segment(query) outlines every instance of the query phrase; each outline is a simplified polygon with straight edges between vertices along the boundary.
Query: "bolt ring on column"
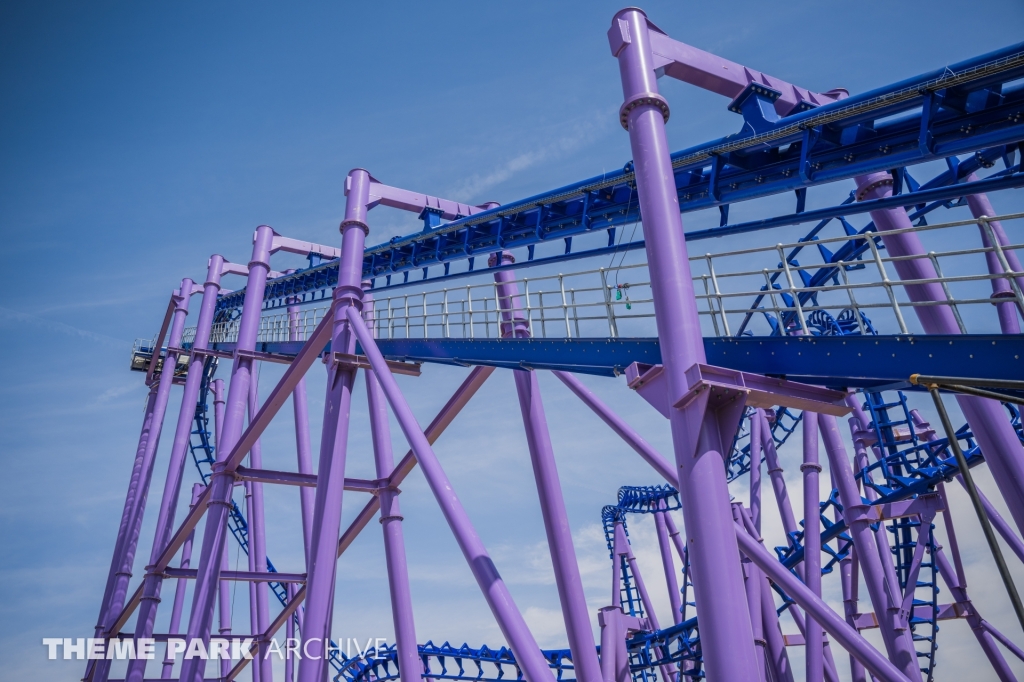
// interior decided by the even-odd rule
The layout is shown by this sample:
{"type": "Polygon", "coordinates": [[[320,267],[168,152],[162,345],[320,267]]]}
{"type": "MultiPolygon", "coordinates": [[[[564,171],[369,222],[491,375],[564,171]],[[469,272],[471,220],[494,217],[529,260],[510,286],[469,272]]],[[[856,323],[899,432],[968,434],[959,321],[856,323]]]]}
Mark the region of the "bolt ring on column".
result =
{"type": "Polygon", "coordinates": [[[656,107],[661,111],[665,123],[669,121],[670,113],[669,105],[664,97],[656,93],[646,92],[634,95],[621,106],[619,112],[620,122],[623,128],[628,130],[628,116],[631,111],[636,108],[643,105],[652,105],[656,107]]]}

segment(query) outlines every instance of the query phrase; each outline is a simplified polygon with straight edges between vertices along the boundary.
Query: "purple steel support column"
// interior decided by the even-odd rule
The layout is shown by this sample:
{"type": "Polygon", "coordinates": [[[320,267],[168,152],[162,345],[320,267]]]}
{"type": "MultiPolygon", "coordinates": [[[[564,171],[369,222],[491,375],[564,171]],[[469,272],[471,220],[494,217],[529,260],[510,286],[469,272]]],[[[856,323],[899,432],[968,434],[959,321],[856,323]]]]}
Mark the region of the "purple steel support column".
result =
{"type": "MultiPolygon", "coordinates": [[[[669,405],[675,404],[690,388],[685,373],[692,365],[706,361],[665,128],[669,105],[658,93],[647,18],[643,12],[632,7],[615,14],[608,35],[612,52],[618,58],[625,102],[620,110],[620,119],[629,132],[652,289],[669,405]]],[[[719,443],[717,415],[710,411],[703,416],[703,429],[688,410],[672,409],[670,418],[684,519],[687,531],[696,601],[701,605],[701,641],[708,679],[725,680],[755,680],[758,670],[737,545],[723,460],[729,444],[719,443]]]]}
{"type": "MultiPolygon", "coordinates": [[[[1005,249],[1010,243],[1000,221],[990,221],[990,226],[999,246],[1003,248],[1007,263],[1016,275],[1017,288],[1024,289],[1024,271],[1015,251],[1005,249]]],[[[973,216],[977,218],[989,217],[997,215],[986,194],[968,195],[967,201],[973,216]]],[[[993,280],[994,298],[1005,297],[1013,299],[1012,288],[1006,279],[993,280]],[[1002,284],[996,289],[997,281],[1002,284]]],[[[1004,333],[1019,333],[1019,323],[1011,300],[1008,304],[1000,304],[999,310],[1001,322],[1003,317],[1004,305],[1009,307],[1008,315],[1012,320],[1012,326],[1018,330],[1014,332],[1003,329],[1004,333]]],[[[986,258],[990,273],[1003,273],[1004,271],[996,253],[987,253],[986,258]]],[[[979,226],[984,247],[993,247],[988,233],[983,226],[979,226]]],[[[972,182],[978,179],[976,175],[972,174],[966,180],[972,182]]]]}
{"type": "MultiPolygon", "coordinates": [[[[246,582],[249,599],[249,609],[250,632],[257,634],[262,632],[259,628],[259,611],[257,591],[257,582],[246,582]]],[[[254,519],[253,488],[253,482],[246,480],[243,484],[245,495],[245,511],[246,519],[254,519]]],[[[256,572],[256,555],[253,548],[252,533],[252,526],[250,522],[249,527],[249,540],[247,556],[247,568],[249,572],[256,572]]],[[[256,663],[252,669],[253,682],[261,682],[263,667],[261,663],[256,663]]],[[[261,661],[262,642],[256,641],[255,661],[261,661]]]]}
{"type": "MultiPolygon", "coordinates": [[[[423,663],[418,653],[412,600],[410,590],[399,497],[400,491],[396,484],[379,488],[380,518],[384,540],[385,556],[401,682],[419,682],[423,672],[423,663]]],[[[394,471],[394,462],[386,399],[378,381],[370,370],[364,372],[377,479],[389,479],[394,471]]],[[[364,310],[369,328],[375,331],[373,297],[369,291],[364,296],[364,310]]]]}
{"type": "MultiPolygon", "coordinates": [[[[768,680],[766,673],[766,661],[764,631],[762,615],[762,601],[761,597],[762,579],[762,573],[747,556],[741,554],[741,562],[744,578],[744,583],[757,657],[759,681],[764,682],[768,680]]],[[[735,522],[739,524],[752,521],[750,515],[743,507],[741,503],[733,503],[732,507],[735,522]],[[743,518],[746,511],[746,519],[743,518]]]]}
{"type": "Polygon", "coordinates": [[[218,453],[220,451],[221,439],[221,430],[223,425],[224,415],[224,408],[226,400],[224,393],[224,381],[221,379],[216,379],[211,382],[212,391],[214,396],[214,415],[215,445],[218,453]]]}
{"type": "MultiPolygon", "coordinates": [[[[231,581],[223,580],[219,582],[218,589],[219,602],[218,606],[219,616],[218,633],[222,636],[231,635],[231,581]]],[[[214,398],[214,425],[216,452],[220,453],[221,433],[224,417],[224,407],[225,403],[224,384],[223,379],[216,379],[211,382],[211,387],[214,398]]],[[[224,542],[221,558],[221,571],[230,570],[229,559],[229,544],[224,542]]],[[[230,660],[220,660],[221,677],[226,677],[231,668],[230,660]]]]}
{"type": "Polygon", "coordinates": [[[953,569],[941,548],[938,548],[933,558],[940,573],[949,588],[956,603],[964,608],[966,620],[1001,682],[1016,682],[1016,678],[1006,661],[980,615],[968,596],[965,585],[961,583],[957,574],[953,569]]]}
{"type": "MultiPolygon", "coordinates": [[[[232,628],[232,604],[231,581],[221,580],[218,586],[218,594],[219,598],[218,609],[219,614],[218,633],[223,637],[231,634],[232,628]]],[[[230,570],[230,564],[228,552],[229,545],[225,542],[221,558],[221,572],[230,570]]],[[[221,676],[226,677],[231,668],[230,660],[221,659],[220,664],[221,676]]]]}
{"type": "MultiPolygon", "coordinates": [[[[269,226],[261,226],[256,229],[253,241],[253,255],[249,265],[243,306],[220,440],[217,444],[217,461],[213,466],[208,507],[189,623],[186,640],[201,639],[207,645],[217,597],[217,590],[224,546],[228,532],[227,525],[234,480],[233,474],[225,470],[226,459],[241,436],[254,360],[244,354],[255,349],[269,264],[269,253],[274,232],[269,226]]],[[[184,659],[180,676],[181,682],[202,682],[207,662],[200,658],[184,659]]]]}
{"type": "MultiPolygon", "coordinates": [[[[803,473],[804,485],[804,581],[810,591],[821,598],[821,558],[819,474],[822,468],[819,462],[818,443],[818,415],[804,410],[802,420],[803,452],[803,462],[800,468],[803,473]]],[[[823,631],[820,623],[816,622],[814,618],[808,617],[806,621],[805,632],[806,676],[807,682],[821,682],[824,674],[823,649],[823,631]]]]}
{"type": "Polygon", "coordinates": [[[749,508],[752,521],[756,530],[760,533],[761,527],[761,483],[762,479],[761,464],[763,444],[762,439],[762,420],[757,410],[749,417],[750,440],[749,452],[750,460],[750,501],[749,508]]]}
{"type": "Polygon", "coordinates": [[[862,566],[865,581],[889,657],[910,680],[920,680],[920,675],[913,646],[896,626],[906,627],[905,623],[898,623],[898,605],[892,603],[899,595],[899,585],[887,585],[886,577],[877,549],[869,520],[862,515],[866,507],[862,501],[844,445],[841,439],[835,418],[829,415],[818,415],[819,427],[849,529],[862,566]]]}
{"type": "Polygon", "coordinates": [[[761,614],[763,625],[762,631],[765,639],[766,653],[770,667],[773,671],[773,682],[794,682],[792,667],[788,655],[771,588],[766,576],[761,571],[761,614]]]}
{"type": "Polygon", "coordinates": [[[128,532],[129,523],[132,517],[139,485],[142,481],[142,475],[148,438],[150,437],[157,390],[157,385],[153,384],[150,388],[144,413],[143,424],[140,432],[135,459],[116,540],[106,585],[94,634],[94,638],[99,638],[103,633],[108,616],[109,604],[115,583],[118,579],[118,573],[121,567],[121,559],[128,532]]]}
{"type": "MultiPolygon", "coordinates": [[[[678,624],[682,622],[681,607],[681,593],[678,585],[677,574],[672,556],[672,549],[666,519],[667,511],[658,511],[653,514],[659,543],[659,548],[669,594],[669,599],[672,612],[673,623],[678,624]]],[[[658,503],[661,509],[666,508],[663,500],[658,503]]]]}
{"type": "MultiPolygon", "coordinates": [[[[293,390],[292,400],[296,434],[296,447],[298,472],[304,474],[312,474],[311,444],[305,379],[303,376],[293,390]]],[[[308,555],[312,532],[312,518],[315,501],[315,489],[303,486],[299,488],[303,535],[303,540],[308,564],[308,555]]],[[[299,325],[299,310],[297,306],[288,306],[289,322],[289,341],[305,341],[299,325]]]]}
{"type": "MultiPolygon", "coordinates": [[[[262,482],[251,482],[252,510],[248,522],[249,526],[250,558],[251,570],[263,573],[268,572],[265,527],[265,511],[262,482]]],[[[253,583],[256,597],[256,628],[253,633],[263,633],[269,624],[269,583],[260,581],[253,583]]],[[[272,682],[273,678],[272,662],[266,653],[270,642],[259,640],[258,663],[260,682],[272,682]]],[[[248,400],[249,418],[253,420],[259,409],[258,386],[259,365],[254,363],[254,372],[250,385],[248,400]]],[[[253,445],[250,451],[250,467],[258,470],[263,468],[261,443],[259,438],[253,445]]]]}
{"type": "MultiPolygon", "coordinates": [[[[295,670],[294,661],[291,650],[287,645],[291,640],[295,639],[296,633],[295,627],[296,616],[294,615],[288,618],[286,629],[286,657],[284,663],[284,682],[293,682],[295,670]]],[[[295,584],[289,584],[286,589],[287,591],[287,598],[289,602],[294,598],[296,590],[295,584]]]]}
{"type": "MultiPolygon", "coordinates": [[[[968,395],[957,395],[956,399],[971,428],[992,471],[993,477],[1020,531],[1024,532],[1024,449],[1003,408],[997,401],[968,395]]],[[[869,212],[891,257],[921,255],[922,257],[892,263],[902,280],[937,279],[937,273],[916,233],[910,232],[894,235],[886,235],[887,231],[913,227],[904,208],[869,212]]],[[[914,308],[926,334],[959,334],[960,330],[950,307],[941,305],[914,308]]],[[[891,195],[892,179],[886,172],[857,177],[857,200],[884,198],[891,195]]],[[[947,299],[940,283],[935,283],[909,285],[905,287],[907,295],[912,301],[941,301],[947,299]]]]}
{"type": "MultiPolygon", "coordinates": [[[[167,632],[171,634],[178,634],[183,606],[187,581],[187,578],[179,578],[176,582],[172,610],[167,632]]],[[[189,568],[190,564],[194,534],[194,529],[182,547],[181,553],[180,568],[185,569],[189,568]]],[[[171,656],[166,655],[162,668],[161,679],[170,679],[172,675],[174,660],[171,656]]],[[[195,482],[193,489],[190,507],[194,505],[203,491],[204,485],[195,482]]]]}
{"type": "MultiPolygon", "coordinates": [[[[768,475],[771,479],[784,530],[787,535],[787,540],[791,543],[792,534],[799,530],[796,522],[784,477],[784,471],[779,463],[778,456],[765,411],[757,407],[756,412],[761,422],[761,435],[768,475]]],[[[802,575],[802,565],[797,569],[802,575]]]]}
{"type": "MultiPolygon", "coordinates": [[[[528,370],[513,370],[514,378],[523,421],[563,617],[574,666],[580,679],[586,681],[601,679],[601,672],[577,560],[536,373],[528,370]]],[[[499,271],[494,274],[502,314],[505,319],[503,336],[529,337],[528,327],[517,313],[519,292],[512,271],[499,271]]],[[[510,253],[501,253],[503,263],[514,261],[510,253]]],[[[498,262],[495,253],[489,262],[492,267],[498,262]]]]}
{"type": "MultiPolygon", "coordinates": [[[[139,476],[138,485],[127,527],[119,568],[112,590],[104,630],[108,629],[123,607],[134,561],[161,432],[177,362],[177,355],[168,350],[162,366],[153,408],[150,433],[146,440],[145,450],[139,476]]],[[[193,284],[192,279],[182,279],[181,288],[174,297],[175,304],[168,337],[168,348],[179,347],[188,310],[188,304],[193,284]]],[[[109,674],[110,660],[96,661],[92,679],[105,682],[109,674]]],[[[160,349],[154,349],[156,355],[160,349]]]]}
{"type": "MultiPolygon", "coordinates": [[[[310,548],[307,569],[307,595],[302,636],[311,653],[299,660],[298,682],[322,682],[327,676],[329,666],[326,649],[330,636],[337,565],[337,545],[340,529],[351,399],[356,370],[354,366],[328,361],[328,375],[310,548]]],[[[357,313],[362,310],[362,262],[365,239],[369,231],[366,221],[370,176],[365,170],[355,169],[348,174],[346,181],[346,210],[340,228],[342,239],[338,284],[334,294],[335,305],[331,347],[331,354],[354,354],[356,341],[352,327],[365,327],[361,318],[349,319],[346,314],[350,308],[357,313]]]]}
{"type": "MultiPolygon", "coordinates": [[[[175,529],[175,518],[194,419],[207,356],[197,351],[208,349],[224,261],[222,257],[215,254],[209,259],[208,270],[193,343],[193,348],[184,387],[170,454],[150,559],[151,566],[157,562],[175,529]]],[[[151,637],[160,600],[163,578],[159,572],[147,573],[135,629],[135,640],[151,637]]],[[[130,682],[141,682],[145,676],[147,660],[139,658],[129,661],[125,679],[130,682]]],[[[182,282],[182,295],[190,294],[193,290],[191,279],[182,282]]],[[[175,598],[176,605],[180,594],[183,599],[183,591],[178,589],[175,598]]]]}
{"type": "MultiPolygon", "coordinates": [[[[1024,562],[1024,544],[1002,516],[983,493],[979,489],[978,496],[992,525],[1002,537],[1006,543],[1022,562],[1024,562]]],[[[927,438],[929,442],[937,439],[937,435],[928,422],[923,419],[917,409],[910,411],[916,427],[923,430],[927,430],[927,438]]],[[[959,473],[956,478],[962,487],[967,486],[959,473]]],[[[940,494],[945,498],[944,486],[939,484],[940,494]]]]}
{"type": "Polygon", "coordinates": [[[355,311],[349,310],[347,314],[357,337],[378,379],[433,493],[496,620],[528,682],[552,681],[553,675],[535,640],[467,515],[452,486],[375,343],[355,311]]]}

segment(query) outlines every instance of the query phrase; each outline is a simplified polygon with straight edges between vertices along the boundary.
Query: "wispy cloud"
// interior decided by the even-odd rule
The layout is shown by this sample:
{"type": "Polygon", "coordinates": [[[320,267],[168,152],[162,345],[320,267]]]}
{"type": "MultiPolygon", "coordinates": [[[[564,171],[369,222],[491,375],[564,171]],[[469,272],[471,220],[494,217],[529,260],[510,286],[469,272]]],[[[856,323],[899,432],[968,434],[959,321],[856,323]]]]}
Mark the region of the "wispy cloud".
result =
{"type": "Polygon", "coordinates": [[[131,347],[131,342],[106,335],[78,328],[64,323],[46,319],[0,306],[0,321],[24,323],[30,324],[47,329],[54,332],[86,339],[108,346],[119,348],[126,348],[131,347]]]}
{"type": "Polygon", "coordinates": [[[591,116],[571,122],[567,128],[559,132],[549,144],[519,153],[488,171],[472,175],[462,180],[450,191],[450,195],[458,200],[473,202],[484,200],[482,194],[516,175],[541,163],[556,161],[583,147],[609,125],[608,121],[614,119],[603,111],[591,116]]]}

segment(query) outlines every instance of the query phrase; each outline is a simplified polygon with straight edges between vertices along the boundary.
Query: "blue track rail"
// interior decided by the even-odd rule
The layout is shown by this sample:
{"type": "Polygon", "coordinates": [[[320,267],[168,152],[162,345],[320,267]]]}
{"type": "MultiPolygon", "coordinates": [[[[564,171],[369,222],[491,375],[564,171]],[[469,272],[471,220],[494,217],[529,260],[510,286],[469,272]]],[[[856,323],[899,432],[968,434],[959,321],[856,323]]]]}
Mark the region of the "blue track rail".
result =
{"type": "MultiPolygon", "coordinates": [[[[920,192],[913,204],[947,201],[958,196],[955,186],[970,170],[955,159],[945,180],[920,187],[905,175],[905,166],[985,151],[977,166],[991,166],[992,158],[1001,156],[1009,172],[982,182],[973,193],[1024,185],[1024,175],[1011,162],[1017,143],[1024,138],[1024,86],[1013,82],[1024,76],[1024,42],[816,109],[795,113],[775,121],[744,121],[743,132],[674,153],[673,167],[681,211],[688,212],[717,206],[722,208],[722,226],[686,235],[690,241],[886,207],[909,205],[906,195],[817,212],[804,212],[808,187],[878,171],[891,171],[898,181],[895,191],[920,192]],[[796,194],[796,211],[792,216],[737,225],[727,225],[729,204],[791,191],[796,194]]],[[[364,259],[364,278],[391,280],[392,275],[421,271],[424,279],[433,265],[449,276],[451,263],[466,260],[472,272],[476,257],[503,249],[528,248],[531,261],[537,244],[562,241],[570,254],[574,237],[606,232],[608,247],[615,247],[615,229],[640,219],[631,162],[623,170],[589,179],[366,249],[364,259]]],[[[299,296],[304,302],[329,296],[328,290],[336,280],[336,263],[327,263],[268,282],[265,300],[271,305],[283,305],[287,296],[299,296]]],[[[243,290],[220,297],[221,309],[240,308],[243,290]]]]}

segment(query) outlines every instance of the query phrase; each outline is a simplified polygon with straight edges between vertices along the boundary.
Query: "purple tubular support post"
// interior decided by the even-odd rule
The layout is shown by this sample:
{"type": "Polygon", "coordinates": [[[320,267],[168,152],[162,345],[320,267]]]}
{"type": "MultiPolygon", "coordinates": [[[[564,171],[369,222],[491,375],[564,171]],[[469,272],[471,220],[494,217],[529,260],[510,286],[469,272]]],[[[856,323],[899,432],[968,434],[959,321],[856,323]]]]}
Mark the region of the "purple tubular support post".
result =
{"type": "MultiPolygon", "coordinates": [[[[150,559],[151,566],[158,561],[175,528],[175,518],[198,398],[207,357],[201,351],[208,349],[224,261],[222,257],[215,254],[209,259],[207,277],[203,287],[203,292],[190,359],[171,449],[150,559]]],[[[145,585],[135,629],[135,640],[152,637],[162,586],[162,572],[154,571],[144,576],[145,585]]],[[[125,679],[131,682],[140,682],[145,678],[146,659],[137,658],[129,662],[125,679]]],[[[192,280],[184,280],[182,284],[182,295],[187,282],[189,295],[193,291],[192,280]]],[[[178,590],[175,597],[175,604],[178,599],[178,590]]]]}
{"type": "Polygon", "coordinates": [[[940,574],[947,585],[956,603],[964,609],[967,622],[985,654],[999,678],[1000,682],[1016,682],[1016,678],[1006,661],[980,615],[967,594],[966,587],[959,579],[943,550],[939,548],[935,553],[934,559],[940,574]]]}
{"type": "Polygon", "coordinates": [[[738,524],[733,529],[742,552],[746,555],[774,582],[789,596],[807,611],[808,615],[822,624],[823,628],[845,649],[858,658],[875,677],[883,682],[905,682],[909,679],[921,679],[918,672],[913,678],[908,678],[889,660],[879,652],[852,627],[847,623],[764,548],[760,539],[751,536],[747,528],[738,524]]]}
{"type": "MultiPolygon", "coordinates": [[[[804,410],[802,422],[803,450],[803,462],[800,468],[803,473],[804,490],[804,582],[808,589],[817,597],[821,598],[821,559],[819,475],[822,469],[819,462],[818,443],[818,415],[804,410]]],[[[822,682],[824,674],[823,635],[822,626],[813,617],[807,617],[805,629],[806,682],[822,682]]]]}
{"type": "MultiPolygon", "coordinates": [[[[186,578],[179,578],[176,582],[172,610],[168,627],[168,634],[177,634],[179,630],[187,582],[186,578]]],[[[181,552],[180,568],[185,569],[189,568],[190,564],[194,534],[194,529],[183,546],[181,552]]],[[[163,663],[161,675],[161,679],[171,679],[175,659],[167,655],[163,663]]],[[[194,505],[203,491],[204,485],[197,483],[193,485],[192,498],[190,507],[194,505]]]]}
{"type": "MultiPolygon", "coordinates": [[[[1024,449],[1003,408],[997,401],[968,395],[957,395],[956,399],[979,444],[999,490],[1003,497],[1019,530],[1024,532],[1024,449]]],[[[916,233],[906,232],[886,235],[888,231],[912,227],[905,208],[870,211],[871,216],[891,257],[922,256],[892,263],[902,280],[937,279],[937,273],[916,233]]],[[[927,334],[960,334],[960,328],[949,305],[914,307],[922,326],[927,334]]],[[[885,172],[856,177],[858,201],[889,197],[892,193],[892,177],[885,172]]],[[[942,301],[947,299],[940,283],[905,285],[906,295],[914,302],[942,301]]]]}
{"type": "MultiPolygon", "coordinates": [[[[192,279],[184,278],[180,288],[173,296],[174,306],[168,338],[168,351],[164,359],[158,382],[150,428],[140,469],[138,484],[127,526],[127,532],[120,561],[120,567],[113,585],[104,631],[106,631],[123,608],[129,583],[152,475],[162,427],[177,364],[177,353],[170,351],[180,345],[188,310],[188,304],[193,284],[192,279]]],[[[106,682],[110,668],[110,660],[96,661],[92,679],[98,682],[106,682]]],[[[159,356],[160,348],[154,348],[154,359],[159,356]]]]}
{"type": "MultiPolygon", "coordinates": [[[[1011,270],[1015,273],[1015,278],[1018,288],[1024,290],[1024,270],[1016,253],[1012,250],[1005,249],[1010,243],[1000,221],[986,221],[990,225],[998,244],[1004,251],[1004,255],[1011,270]]],[[[973,216],[979,219],[993,216],[997,214],[986,194],[978,194],[976,195],[968,195],[966,199],[973,216]]],[[[987,252],[986,257],[991,273],[1001,273],[1005,272],[996,254],[987,252]]],[[[993,246],[983,225],[979,224],[984,245],[989,248],[993,246]]],[[[967,183],[978,180],[977,176],[972,173],[966,179],[967,183]]],[[[1007,292],[1011,289],[1007,287],[1007,292]]]]}
{"type": "MultiPolygon", "coordinates": [[[[1016,295],[1008,279],[1000,277],[991,280],[992,302],[996,306],[1001,330],[1005,334],[1020,334],[1020,327],[1016,295]]],[[[994,210],[986,194],[966,196],[973,217],[980,219],[995,215],[994,210]]],[[[996,252],[990,251],[985,254],[987,267],[990,274],[1003,276],[1005,272],[996,252]]],[[[1007,244],[1000,221],[988,221],[988,225],[1002,248],[1007,244]]],[[[983,248],[993,249],[993,242],[984,222],[978,223],[983,248]]],[[[1016,255],[1011,251],[1003,251],[1007,261],[1016,260],[1016,255]]],[[[966,181],[977,181],[977,177],[972,173],[966,181]]],[[[1017,282],[1019,287],[1024,278],[1018,278],[1017,282]]]]}
{"type": "MultiPolygon", "coordinates": [[[[98,619],[95,628],[94,637],[99,638],[105,629],[109,610],[111,597],[121,566],[122,555],[128,532],[128,527],[133,515],[139,485],[142,481],[143,466],[147,443],[151,433],[153,415],[156,399],[157,385],[153,384],[149,391],[144,412],[143,425],[140,432],[135,459],[124,506],[104,594],[98,619]]],[[[151,362],[157,361],[155,356],[151,362]]]]}
{"type": "MultiPolygon", "coordinates": [[[[512,370],[520,406],[559,598],[574,667],[581,680],[598,680],[601,672],[571,532],[536,373],[531,370],[512,370]]],[[[494,273],[500,307],[505,320],[503,336],[525,338],[529,336],[529,331],[519,311],[519,292],[512,272],[507,270],[494,273]]],[[[502,264],[515,262],[510,252],[501,252],[502,264]]],[[[498,254],[492,254],[489,266],[497,264],[498,254]]]]}
{"type": "MultiPolygon", "coordinates": [[[[231,581],[221,580],[218,586],[219,601],[218,606],[219,615],[218,632],[221,636],[231,635],[231,581]]],[[[221,442],[221,428],[223,423],[225,399],[224,390],[224,383],[222,379],[216,379],[211,382],[214,404],[214,428],[216,449],[218,453],[221,442]]],[[[226,571],[230,569],[229,562],[229,544],[224,543],[221,558],[221,570],[226,571]]],[[[226,677],[231,667],[230,661],[222,659],[220,662],[221,676],[226,677]]]]}
{"type": "Polygon", "coordinates": [[[356,367],[332,360],[338,354],[355,354],[355,327],[366,329],[359,315],[362,308],[362,262],[365,239],[370,230],[366,222],[370,180],[369,172],[357,168],[347,175],[345,216],[340,226],[342,240],[337,289],[334,293],[334,316],[317,481],[307,572],[307,593],[303,627],[304,646],[309,646],[309,655],[299,660],[298,682],[321,682],[327,675],[333,600],[337,568],[337,545],[340,529],[350,411],[356,367]],[[350,308],[356,316],[351,318],[346,315],[350,308]]]}
{"type": "Polygon", "coordinates": [[[659,511],[653,512],[660,553],[668,590],[669,601],[672,611],[673,624],[677,625],[682,622],[681,609],[681,593],[678,585],[677,574],[672,555],[672,548],[666,521],[667,511],[664,511],[665,503],[663,499],[659,503],[659,511]]]}
{"type": "MultiPolygon", "coordinates": [[[[764,682],[768,680],[766,673],[766,661],[764,632],[762,614],[762,601],[761,597],[762,581],[762,573],[752,562],[749,557],[741,554],[741,564],[743,571],[747,600],[757,657],[759,681],[764,682]]],[[[732,507],[735,523],[742,524],[750,521],[750,516],[748,511],[744,509],[741,503],[733,503],[732,507]]]]}
{"type": "MultiPolygon", "coordinates": [[[[296,435],[297,471],[302,474],[313,474],[306,383],[304,377],[298,381],[292,393],[293,411],[296,435]]],[[[300,486],[299,490],[303,535],[303,543],[307,562],[312,533],[312,519],[315,502],[315,489],[300,486]]],[[[292,305],[287,308],[289,319],[289,341],[303,341],[303,331],[300,327],[300,312],[298,306],[292,305]]]]}
{"type": "Polygon", "coordinates": [[[762,438],[762,422],[758,409],[749,417],[749,435],[750,478],[749,482],[750,492],[750,498],[749,511],[755,528],[759,533],[761,529],[761,488],[762,476],[761,465],[763,445],[762,438]]]}
{"type": "MultiPolygon", "coordinates": [[[[251,570],[262,573],[268,572],[266,542],[265,519],[265,509],[263,493],[263,483],[250,481],[251,503],[252,512],[248,520],[250,548],[249,554],[251,570]]],[[[260,581],[251,584],[256,596],[256,605],[255,633],[263,633],[269,623],[269,586],[267,582],[260,581]]],[[[267,649],[269,642],[260,639],[258,648],[259,659],[258,663],[260,682],[272,682],[273,676],[272,662],[268,655],[267,649]]],[[[258,389],[259,364],[254,362],[254,371],[250,385],[248,400],[249,419],[253,419],[257,413],[259,404],[258,389]]],[[[261,443],[258,439],[253,445],[250,452],[250,467],[258,470],[263,468],[261,443]]]]}
{"type": "Polygon", "coordinates": [[[347,310],[347,314],[357,337],[378,379],[432,491],[496,620],[528,682],[551,681],[553,675],[535,640],[467,515],[450,482],[400,390],[376,344],[354,310],[347,310]]]}
{"type": "MultiPolygon", "coordinates": [[[[887,584],[887,577],[878,553],[875,536],[871,529],[869,520],[859,513],[865,510],[843,442],[842,442],[835,416],[820,414],[818,418],[820,432],[827,454],[845,516],[864,575],[864,580],[879,623],[880,631],[890,659],[902,670],[907,679],[918,681],[920,676],[913,644],[905,637],[907,625],[898,616],[899,606],[891,602],[890,597],[897,598],[900,592],[898,585],[887,584]]],[[[858,658],[867,668],[872,669],[865,660],[858,658]]]]}
{"type": "MultiPolygon", "coordinates": [[[[270,249],[274,232],[266,225],[256,228],[253,241],[253,254],[249,267],[242,312],[220,438],[217,444],[217,462],[213,465],[208,506],[188,628],[186,640],[201,639],[208,645],[227,531],[227,524],[234,481],[234,473],[226,470],[226,459],[241,436],[248,399],[254,359],[245,352],[255,350],[269,265],[270,249]]],[[[199,658],[184,659],[180,675],[181,682],[202,682],[207,662],[199,658]]]]}
{"type": "MultiPolygon", "coordinates": [[[[380,518],[384,540],[385,555],[401,682],[419,682],[423,672],[423,663],[419,656],[415,630],[414,613],[410,589],[399,496],[401,491],[396,485],[389,485],[379,488],[380,518]]],[[[386,399],[378,381],[371,371],[366,370],[364,374],[367,396],[376,471],[378,479],[387,480],[395,470],[386,399]]],[[[375,331],[373,297],[371,293],[364,292],[364,313],[369,328],[375,331]]]]}

